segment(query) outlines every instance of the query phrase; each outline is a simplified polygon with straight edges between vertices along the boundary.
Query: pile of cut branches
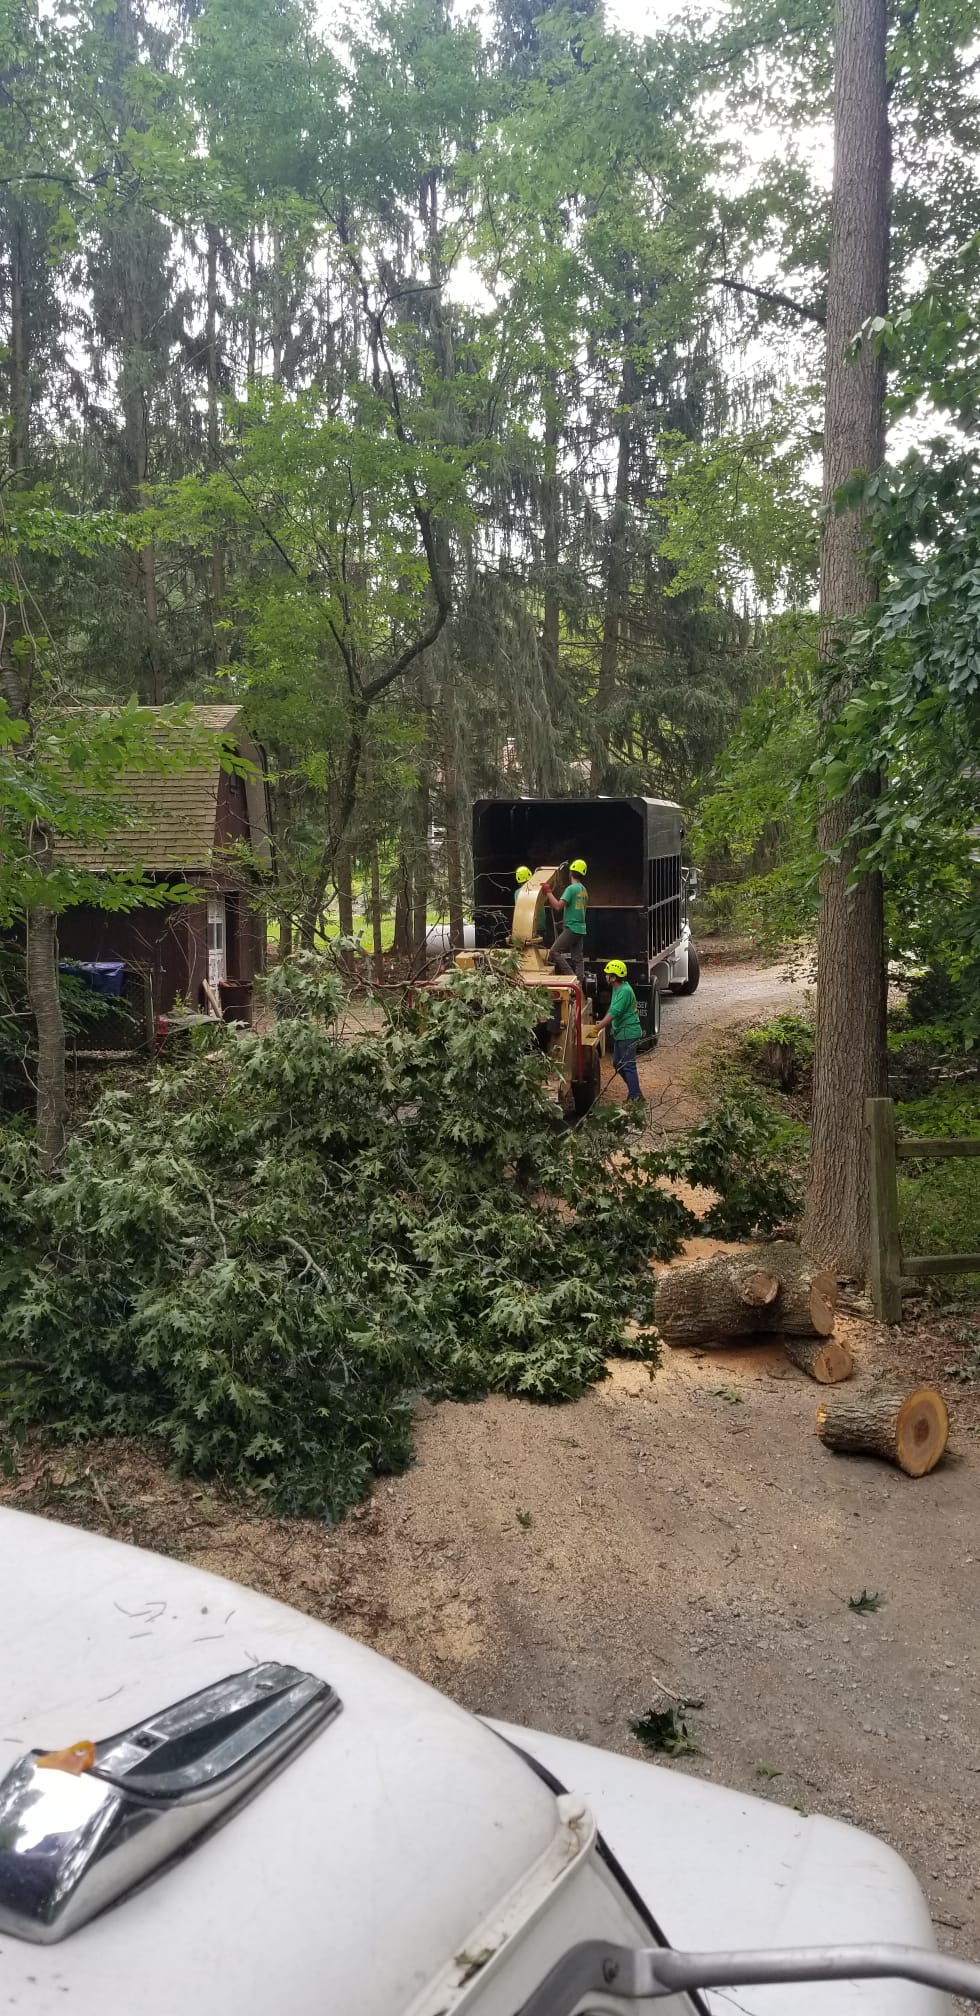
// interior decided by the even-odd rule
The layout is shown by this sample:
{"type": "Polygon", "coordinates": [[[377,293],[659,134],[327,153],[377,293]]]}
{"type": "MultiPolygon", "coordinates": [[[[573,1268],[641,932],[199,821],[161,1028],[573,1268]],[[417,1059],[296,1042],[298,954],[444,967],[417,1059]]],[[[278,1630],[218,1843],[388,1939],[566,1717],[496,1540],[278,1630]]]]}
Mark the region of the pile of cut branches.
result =
{"type": "Polygon", "coordinates": [[[475,1396],[495,1389],[548,1401],[580,1394],[653,1315],[649,1256],[670,1257],[694,1222],[681,1203],[650,1180],[656,1158],[609,1154],[629,1140],[622,1114],[598,1110],[594,1125],[562,1132],[533,1033],[542,1005],[506,972],[455,975],[449,987],[363,1042],[340,1043],[329,1027],[341,1004],[337,978],[302,959],[274,976],[287,1012],[268,1035],[234,1035],[132,1091],[107,1091],[73,1138],[61,1177],[40,1183],[11,1139],[0,1189],[19,1254],[0,1320],[0,1415],[15,1428],[41,1426],[67,1439],[112,1433],[150,1436],[179,1466],[260,1489],[278,1509],[339,1513],[365,1491],[372,1475],[409,1460],[413,1395],[475,1396]]]}

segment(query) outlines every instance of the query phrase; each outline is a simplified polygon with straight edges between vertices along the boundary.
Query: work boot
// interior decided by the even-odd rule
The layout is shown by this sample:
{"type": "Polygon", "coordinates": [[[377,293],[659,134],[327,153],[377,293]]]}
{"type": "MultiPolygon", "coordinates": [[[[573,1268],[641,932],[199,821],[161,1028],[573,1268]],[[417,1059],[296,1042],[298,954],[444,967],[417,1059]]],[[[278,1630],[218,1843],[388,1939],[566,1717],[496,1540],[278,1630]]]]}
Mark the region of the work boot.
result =
{"type": "Polygon", "coordinates": [[[631,1117],[639,1126],[645,1123],[647,1111],[645,1098],[641,1095],[628,1101],[628,1111],[631,1117]]]}

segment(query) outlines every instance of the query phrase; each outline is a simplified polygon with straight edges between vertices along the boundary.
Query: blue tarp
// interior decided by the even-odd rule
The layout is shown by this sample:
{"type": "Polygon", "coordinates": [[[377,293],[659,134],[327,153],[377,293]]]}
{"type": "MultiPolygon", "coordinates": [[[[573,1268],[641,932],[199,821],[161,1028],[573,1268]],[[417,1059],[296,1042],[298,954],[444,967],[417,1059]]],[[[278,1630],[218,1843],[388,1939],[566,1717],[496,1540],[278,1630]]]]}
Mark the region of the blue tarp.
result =
{"type": "Polygon", "coordinates": [[[77,961],[65,961],[60,964],[61,972],[79,979],[95,993],[103,997],[113,999],[121,998],[124,991],[125,963],[121,961],[82,962],[77,961]]]}

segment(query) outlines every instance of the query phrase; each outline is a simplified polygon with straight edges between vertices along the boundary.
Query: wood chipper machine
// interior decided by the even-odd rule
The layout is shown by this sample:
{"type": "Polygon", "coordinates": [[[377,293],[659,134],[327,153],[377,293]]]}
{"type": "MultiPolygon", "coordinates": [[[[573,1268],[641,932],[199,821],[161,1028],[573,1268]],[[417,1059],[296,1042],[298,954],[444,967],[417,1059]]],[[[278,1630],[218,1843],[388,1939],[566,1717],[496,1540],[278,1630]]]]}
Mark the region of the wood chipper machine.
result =
{"type": "MultiPolygon", "coordinates": [[[[507,936],[497,935],[498,949],[508,946],[518,953],[520,977],[526,985],[547,991],[552,1011],[537,1024],[537,1040],[553,1065],[551,1080],[562,1111],[569,1117],[585,1113],[598,1097],[601,1083],[601,1053],[604,1041],[597,1027],[592,999],[573,976],[556,973],[548,958],[550,908],[544,892],[549,887],[559,896],[566,882],[560,865],[545,865],[534,870],[515,897],[507,936]]],[[[454,964],[458,970],[472,970],[488,958],[490,947],[462,950],[455,955],[454,964]]]]}

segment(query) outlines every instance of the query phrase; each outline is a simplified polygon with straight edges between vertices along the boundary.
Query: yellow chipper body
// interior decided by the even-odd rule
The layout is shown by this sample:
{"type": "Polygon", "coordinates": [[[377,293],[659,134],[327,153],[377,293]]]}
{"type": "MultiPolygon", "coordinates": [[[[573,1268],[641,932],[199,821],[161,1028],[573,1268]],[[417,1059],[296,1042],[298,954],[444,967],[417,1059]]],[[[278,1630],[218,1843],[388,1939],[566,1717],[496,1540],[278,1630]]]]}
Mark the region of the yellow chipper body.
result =
{"type": "MultiPolygon", "coordinates": [[[[510,939],[519,956],[520,973],[526,984],[547,990],[554,1004],[550,1018],[539,1025],[539,1040],[554,1065],[553,1080],[557,1099],[566,1113],[583,1114],[594,1102],[600,1092],[603,1039],[595,1024],[592,1007],[573,976],[556,973],[549,961],[543,931],[546,909],[544,890],[560,879],[558,866],[537,868],[517,893],[510,939]]],[[[488,955],[475,950],[457,953],[454,964],[462,970],[471,969],[488,955]]]]}

